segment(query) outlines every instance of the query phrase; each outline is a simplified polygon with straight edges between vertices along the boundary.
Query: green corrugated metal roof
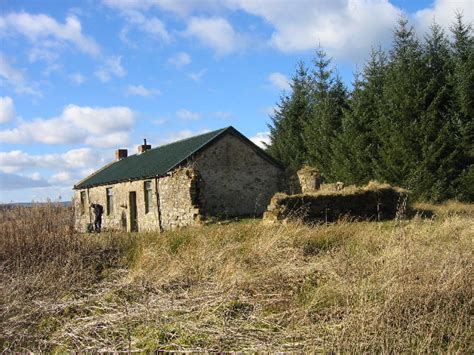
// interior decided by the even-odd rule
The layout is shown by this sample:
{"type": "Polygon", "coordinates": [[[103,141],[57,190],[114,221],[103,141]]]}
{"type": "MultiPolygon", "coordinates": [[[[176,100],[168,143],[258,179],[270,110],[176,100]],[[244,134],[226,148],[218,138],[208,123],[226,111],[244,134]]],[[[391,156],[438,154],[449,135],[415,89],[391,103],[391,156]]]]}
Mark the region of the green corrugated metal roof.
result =
{"type": "Polygon", "coordinates": [[[99,185],[151,177],[163,175],[181,163],[193,154],[225,132],[229,130],[236,131],[231,127],[227,127],[222,129],[196,136],[152,149],[139,154],[132,155],[126,158],[109,164],[78,183],[74,188],[81,189],[99,185]]]}

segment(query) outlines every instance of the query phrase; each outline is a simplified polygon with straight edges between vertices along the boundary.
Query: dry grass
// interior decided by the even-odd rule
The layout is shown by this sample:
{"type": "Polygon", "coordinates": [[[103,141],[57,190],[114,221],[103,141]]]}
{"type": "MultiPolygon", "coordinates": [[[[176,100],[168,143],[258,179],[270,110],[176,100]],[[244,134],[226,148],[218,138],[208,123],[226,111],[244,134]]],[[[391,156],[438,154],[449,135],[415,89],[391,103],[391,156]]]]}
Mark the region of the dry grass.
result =
{"type": "Polygon", "coordinates": [[[296,223],[266,226],[255,220],[187,229],[161,234],[124,234],[74,235],[69,228],[70,211],[45,208],[2,211],[0,244],[1,270],[0,297],[0,344],[2,349],[22,351],[111,350],[151,350],[162,349],[223,351],[228,350],[390,352],[473,352],[472,325],[473,288],[472,237],[474,233],[474,219],[463,211],[472,209],[472,205],[449,205],[438,207],[433,219],[416,217],[409,221],[339,223],[312,227],[296,223]]]}

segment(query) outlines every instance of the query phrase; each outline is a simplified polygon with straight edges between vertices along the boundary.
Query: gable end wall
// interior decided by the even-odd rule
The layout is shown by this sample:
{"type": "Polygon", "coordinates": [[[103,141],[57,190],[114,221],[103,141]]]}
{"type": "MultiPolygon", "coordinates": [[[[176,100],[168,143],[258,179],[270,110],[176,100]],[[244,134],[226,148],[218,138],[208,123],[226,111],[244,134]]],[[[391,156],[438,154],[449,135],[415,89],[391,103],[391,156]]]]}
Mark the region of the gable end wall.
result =
{"type": "Polygon", "coordinates": [[[221,217],[246,216],[258,216],[264,212],[271,198],[279,189],[282,169],[265,159],[243,140],[231,134],[226,134],[197,155],[191,165],[200,172],[203,181],[202,192],[203,199],[202,212],[206,215],[221,217]]]}

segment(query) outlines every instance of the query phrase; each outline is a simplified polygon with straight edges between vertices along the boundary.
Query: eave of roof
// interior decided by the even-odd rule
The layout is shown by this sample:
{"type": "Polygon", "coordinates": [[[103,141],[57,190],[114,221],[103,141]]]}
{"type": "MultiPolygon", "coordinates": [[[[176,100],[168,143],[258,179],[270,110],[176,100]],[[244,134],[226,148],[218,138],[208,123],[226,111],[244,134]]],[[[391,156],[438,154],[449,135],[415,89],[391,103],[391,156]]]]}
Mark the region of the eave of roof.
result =
{"type": "Polygon", "coordinates": [[[122,182],[146,179],[162,176],[189,160],[201,151],[222,137],[226,134],[232,134],[251,146],[261,157],[282,169],[283,165],[268,154],[231,126],[215,131],[192,137],[154,148],[140,154],[135,154],[121,160],[110,163],[79,182],[74,187],[74,189],[81,189],[104,185],[108,185],[122,182]]]}

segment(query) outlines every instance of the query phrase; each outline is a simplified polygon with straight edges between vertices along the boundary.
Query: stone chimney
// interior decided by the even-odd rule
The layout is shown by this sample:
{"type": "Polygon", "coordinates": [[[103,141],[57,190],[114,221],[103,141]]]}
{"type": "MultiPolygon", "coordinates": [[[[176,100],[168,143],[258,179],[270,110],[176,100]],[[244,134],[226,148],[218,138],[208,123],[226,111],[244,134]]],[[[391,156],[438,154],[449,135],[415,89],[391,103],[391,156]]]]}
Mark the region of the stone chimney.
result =
{"type": "Polygon", "coordinates": [[[127,149],[117,149],[115,152],[115,157],[117,161],[122,159],[127,158],[128,154],[128,153],[127,149]]]}
{"type": "Polygon", "coordinates": [[[146,139],[144,139],[144,144],[138,146],[138,153],[142,153],[150,149],[151,149],[151,145],[147,145],[146,139]]]}

